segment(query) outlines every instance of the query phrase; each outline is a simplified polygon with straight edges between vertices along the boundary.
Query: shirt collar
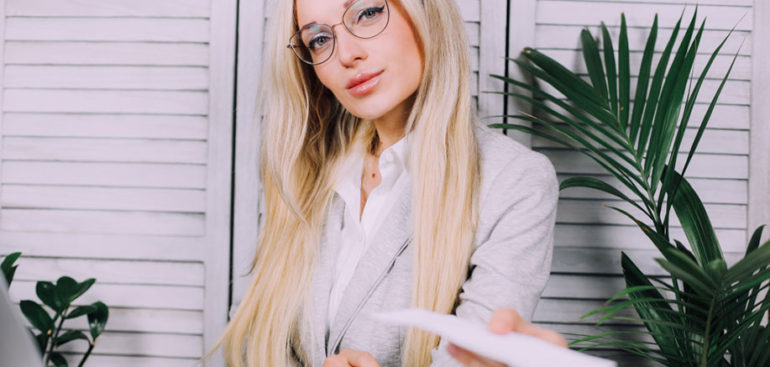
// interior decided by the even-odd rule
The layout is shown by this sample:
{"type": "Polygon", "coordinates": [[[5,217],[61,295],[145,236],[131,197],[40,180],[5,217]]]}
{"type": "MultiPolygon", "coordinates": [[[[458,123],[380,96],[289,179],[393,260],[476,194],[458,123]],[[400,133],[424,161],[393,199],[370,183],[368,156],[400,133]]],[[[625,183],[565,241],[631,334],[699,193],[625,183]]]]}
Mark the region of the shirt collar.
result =
{"type": "MultiPolygon", "coordinates": [[[[359,191],[361,176],[363,168],[363,161],[365,152],[359,149],[352,149],[347,158],[345,158],[340,179],[334,187],[335,191],[344,197],[351,196],[359,191]]],[[[410,174],[409,169],[409,153],[412,146],[412,141],[414,133],[410,132],[381,153],[380,158],[382,159],[384,155],[392,153],[395,157],[398,165],[402,168],[405,174],[410,174]]]]}

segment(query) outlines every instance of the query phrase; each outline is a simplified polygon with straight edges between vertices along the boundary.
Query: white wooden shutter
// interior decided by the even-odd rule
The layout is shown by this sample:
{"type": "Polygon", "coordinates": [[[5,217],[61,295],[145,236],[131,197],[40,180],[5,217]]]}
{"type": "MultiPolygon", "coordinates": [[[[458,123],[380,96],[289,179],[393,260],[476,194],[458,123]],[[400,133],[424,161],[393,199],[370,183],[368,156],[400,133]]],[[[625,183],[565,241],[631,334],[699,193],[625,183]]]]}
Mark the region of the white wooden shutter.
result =
{"type": "MultiPolygon", "coordinates": [[[[90,276],[98,281],[80,302],[104,301],[110,308],[110,320],[87,365],[92,366],[189,366],[197,363],[219,337],[225,323],[228,297],[232,99],[236,1],[13,0],[0,0],[2,83],[0,134],[0,256],[15,251],[24,252],[11,292],[13,299],[35,299],[34,284],[39,279],[54,280],[64,274],[81,281],[90,276]]],[[[73,341],[70,356],[72,366],[86,347],[73,341]]],[[[210,365],[222,365],[217,356],[210,365]]],[[[87,328],[82,320],[76,327],[87,328]]]]}
{"type": "MultiPolygon", "coordinates": [[[[733,260],[742,253],[746,244],[748,192],[752,62],[752,1],[701,0],[698,10],[699,20],[707,16],[707,28],[704,33],[695,70],[701,71],[710,54],[733,26],[737,28],[713,66],[701,91],[684,145],[688,147],[707,106],[737,51],[739,56],[689,170],[688,177],[703,199],[728,258],[733,260]]],[[[581,315],[599,306],[623,287],[620,264],[620,250],[625,251],[647,274],[660,275],[666,274],[653,259],[660,254],[642,233],[625,218],[601,204],[619,204],[607,196],[592,190],[570,189],[562,191],[558,208],[553,272],[535,316],[536,322],[562,332],[592,334],[597,332],[591,326],[595,318],[578,322],[581,315]]],[[[587,76],[580,49],[579,34],[582,27],[588,27],[595,36],[599,35],[598,25],[603,21],[609,28],[616,46],[618,37],[621,11],[626,14],[632,58],[632,76],[637,74],[647,35],[655,14],[659,14],[658,57],[680,14],[685,10],[684,19],[688,21],[694,7],[691,1],[671,0],[650,1],[516,0],[522,9],[529,9],[534,34],[527,44],[513,40],[517,47],[511,49],[511,56],[516,56],[523,46],[533,46],[583,75],[587,76]]],[[[538,138],[532,138],[533,148],[546,154],[554,164],[561,180],[574,175],[590,175],[606,178],[605,172],[597,165],[579,154],[538,138]]],[[[512,8],[512,21],[527,21],[512,8]]],[[[681,229],[673,228],[673,237],[684,239],[681,229]]]]}

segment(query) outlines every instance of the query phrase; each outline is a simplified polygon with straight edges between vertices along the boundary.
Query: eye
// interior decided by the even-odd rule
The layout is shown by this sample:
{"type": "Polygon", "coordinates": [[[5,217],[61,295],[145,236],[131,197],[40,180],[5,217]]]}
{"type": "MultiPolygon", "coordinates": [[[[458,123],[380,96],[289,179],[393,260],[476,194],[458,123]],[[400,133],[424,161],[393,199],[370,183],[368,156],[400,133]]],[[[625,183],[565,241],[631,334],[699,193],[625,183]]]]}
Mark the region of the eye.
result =
{"type": "Polygon", "coordinates": [[[356,23],[363,21],[369,21],[376,18],[384,12],[385,7],[383,6],[381,7],[372,7],[365,9],[358,13],[356,17],[356,23]]]}
{"type": "Polygon", "coordinates": [[[306,47],[312,51],[316,51],[320,49],[325,47],[331,40],[331,39],[332,38],[325,34],[322,34],[315,36],[308,42],[308,46],[306,47]]]}

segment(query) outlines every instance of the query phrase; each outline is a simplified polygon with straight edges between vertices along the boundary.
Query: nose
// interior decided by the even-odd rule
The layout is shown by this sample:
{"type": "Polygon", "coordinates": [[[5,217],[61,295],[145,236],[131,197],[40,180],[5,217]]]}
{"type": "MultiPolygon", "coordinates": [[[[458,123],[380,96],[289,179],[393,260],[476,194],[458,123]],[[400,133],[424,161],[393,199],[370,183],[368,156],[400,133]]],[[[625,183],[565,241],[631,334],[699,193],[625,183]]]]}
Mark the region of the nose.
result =
{"type": "Polygon", "coordinates": [[[353,67],[358,62],[365,60],[367,56],[366,50],[362,47],[361,40],[350,33],[346,27],[342,24],[339,25],[342,27],[335,31],[336,41],[336,46],[340,63],[346,67],[353,67]]]}

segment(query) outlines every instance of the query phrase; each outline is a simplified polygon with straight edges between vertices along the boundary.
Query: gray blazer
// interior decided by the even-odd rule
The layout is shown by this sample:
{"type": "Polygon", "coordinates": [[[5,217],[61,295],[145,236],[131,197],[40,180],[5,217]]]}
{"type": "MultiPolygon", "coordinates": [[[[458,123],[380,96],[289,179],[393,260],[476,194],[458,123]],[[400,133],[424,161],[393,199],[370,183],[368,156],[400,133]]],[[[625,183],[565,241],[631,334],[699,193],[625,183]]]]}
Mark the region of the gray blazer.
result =
{"type": "MultiPolygon", "coordinates": [[[[483,128],[478,130],[477,137],[481,149],[482,185],[480,193],[480,215],[474,251],[470,260],[471,269],[460,293],[460,302],[454,311],[457,316],[486,324],[494,310],[500,307],[513,307],[527,320],[531,318],[550,271],[558,185],[553,167],[547,158],[494,131],[483,128]]],[[[304,354],[300,365],[321,367],[326,357],[343,349],[361,350],[371,353],[382,366],[401,367],[401,352],[407,329],[381,323],[366,316],[381,311],[409,308],[412,285],[411,206],[411,188],[407,183],[394,188],[400,195],[367,251],[358,264],[329,330],[326,326],[332,271],[337,255],[345,202],[335,193],[321,237],[320,255],[314,269],[312,288],[312,324],[306,322],[300,329],[300,340],[304,354]]],[[[434,366],[460,366],[446,351],[446,342],[442,341],[432,354],[434,366]]]]}

